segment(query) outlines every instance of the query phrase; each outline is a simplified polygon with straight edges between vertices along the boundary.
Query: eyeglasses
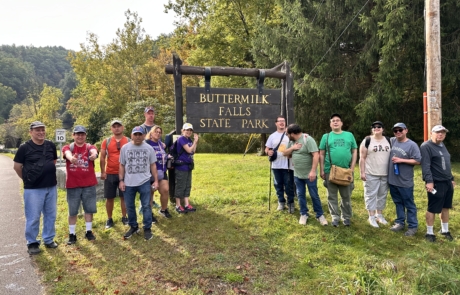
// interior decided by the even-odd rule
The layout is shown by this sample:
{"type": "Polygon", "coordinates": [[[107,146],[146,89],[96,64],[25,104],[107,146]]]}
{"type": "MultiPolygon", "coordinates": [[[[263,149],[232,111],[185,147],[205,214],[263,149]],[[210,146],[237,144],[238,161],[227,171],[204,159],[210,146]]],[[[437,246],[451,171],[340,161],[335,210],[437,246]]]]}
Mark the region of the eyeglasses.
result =
{"type": "Polygon", "coordinates": [[[285,120],[277,120],[277,122],[285,122],[285,120]]]}
{"type": "Polygon", "coordinates": [[[141,136],[144,134],[140,133],[135,133],[132,135],[137,136],[141,136]]]}
{"type": "Polygon", "coordinates": [[[162,134],[162,132],[160,131],[156,131],[153,133],[158,134],[162,134]]]}
{"type": "Polygon", "coordinates": [[[119,145],[121,145],[119,141],[117,141],[116,144],[117,151],[118,150],[122,149],[121,148],[121,146],[119,145]]]}
{"type": "Polygon", "coordinates": [[[397,132],[402,133],[404,129],[394,129],[393,132],[395,133],[399,133],[397,132]]]}
{"type": "Polygon", "coordinates": [[[375,129],[379,129],[383,127],[379,125],[378,125],[376,125],[371,128],[375,129]]]}

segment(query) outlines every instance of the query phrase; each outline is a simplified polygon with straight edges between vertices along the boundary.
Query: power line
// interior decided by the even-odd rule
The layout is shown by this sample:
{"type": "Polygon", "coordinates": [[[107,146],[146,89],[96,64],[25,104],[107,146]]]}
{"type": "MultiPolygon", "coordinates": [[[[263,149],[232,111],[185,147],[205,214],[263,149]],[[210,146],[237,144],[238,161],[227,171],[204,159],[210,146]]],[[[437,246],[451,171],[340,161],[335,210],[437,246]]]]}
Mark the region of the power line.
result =
{"type": "MultiPolygon", "coordinates": [[[[340,38],[345,32],[355,19],[368,3],[371,0],[367,0],[366,2],[356,14],[350,22],[342,32],[339,36],[333,43],[322,57],[319,61],[309,73],[308,75],[310,76],[311,74],[321,62],[328,53],[340,38]]],[[[301,86],[303,83],[302,81],[301,86]]]]}

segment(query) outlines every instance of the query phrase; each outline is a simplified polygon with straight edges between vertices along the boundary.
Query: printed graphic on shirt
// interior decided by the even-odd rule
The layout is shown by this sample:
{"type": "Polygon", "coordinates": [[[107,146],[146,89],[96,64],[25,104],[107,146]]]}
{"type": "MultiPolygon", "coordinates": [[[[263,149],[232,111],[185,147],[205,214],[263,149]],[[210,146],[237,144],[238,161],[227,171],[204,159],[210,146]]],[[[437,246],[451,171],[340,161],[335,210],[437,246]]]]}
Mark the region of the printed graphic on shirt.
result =
{"type": "Polygon", "coordinates": [[[278,150],[280,152],[284,152],[286,149],[286,144],[283,142],[282,142],[279,147],[278,150]]]}
{"type": "Polygon", "coordinates": [[[388,145],[386,146],[378,145],[374,145],[373,148],[373,152],[388,152],[390,151],[390,147],[388,145]]]}
{"type": "Polygon", "coordinates": [[[127,162],[125,166],[126,168],[126,172],[129,174],[133,174],[146,173],[149,171],[150,167],[149,158],[147,149],[138,149],[134,150],[128,150],[127,153],[127,162]]]}
{"type": "Polygon", "coordinates": [[[337,139],[334,139],[334,147],[345,147],[345,139],[341,138],[337,139]]]}

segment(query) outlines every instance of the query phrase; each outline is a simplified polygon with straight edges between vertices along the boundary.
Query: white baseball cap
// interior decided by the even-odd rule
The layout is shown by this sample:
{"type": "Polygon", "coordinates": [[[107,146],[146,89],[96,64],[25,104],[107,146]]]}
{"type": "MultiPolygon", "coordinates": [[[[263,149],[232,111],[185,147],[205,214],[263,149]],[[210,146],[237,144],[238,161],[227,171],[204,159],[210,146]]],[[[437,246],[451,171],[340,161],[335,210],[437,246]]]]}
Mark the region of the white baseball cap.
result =
{"type": "Polygon", "coordinates": [[[184,130],[191,129],[193,130],[193,128],[192,124],[188,123],[186,123],[184,124],[182,129],[184,130]]]}
{"type": "Polygon", "coordinates": [[[437,132],[445,130],[447,132],[449,132],[448,129],[447,130],[444,126],[440,125],[436,125],[432,128],[432,132],[437,132]]]}

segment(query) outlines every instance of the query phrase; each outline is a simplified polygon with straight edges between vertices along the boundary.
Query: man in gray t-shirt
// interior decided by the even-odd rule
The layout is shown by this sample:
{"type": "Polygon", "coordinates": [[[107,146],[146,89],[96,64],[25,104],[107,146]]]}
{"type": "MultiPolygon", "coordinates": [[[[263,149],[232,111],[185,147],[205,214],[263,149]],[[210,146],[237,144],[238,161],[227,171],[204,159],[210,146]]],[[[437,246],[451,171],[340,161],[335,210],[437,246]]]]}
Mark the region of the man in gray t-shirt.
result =
{"type": "Polygon", "coordinates": [[[414,184],[413,178],[414,174],[413,169],[415,165],[419,165],[421,160],[421,155],[420,150],[415,142],[407,138],[408,129],[404,123],[396,123],[393,127],[393,132],[395,137],[391,138],[391,146],[392,144],[388,177],[388,182],[390,186],[390,193],[396,208],[396,213],[397,217],[394,224],[391,228],[392,231],[400,231],[404,229],[406,219],[408,224],[408,229],[405,233],[405,236],[413,236],[417,231],[418,226],[417,213],[413,192],[414,184]]]}
{"type": "Polygon", "coordinates": [[[154,189],[158,189],[158,178],[156,166],[156,156],[152,147],[148,144],[144,142],[145,134],[145,129],[137,125],[132,131],[131,136],[132,141],[125,145],[121,148],[119,162],[120,162],[119,171],[120,190],[124,192],[124,199],[128,215],[128,223],[130,227],[129,231],[124,234],[124,238],[128,239],[135,233],[139,233],[135,203],[135,197],[137,192],[139,192],[142,207],[143,217],[144,238],[149,241],[153,236],[151,232],[152,216],[152,210],[150,204],[150,189],[151,191],[150,180],[151,176],[155,177],[152,185],[154,189]]]}

